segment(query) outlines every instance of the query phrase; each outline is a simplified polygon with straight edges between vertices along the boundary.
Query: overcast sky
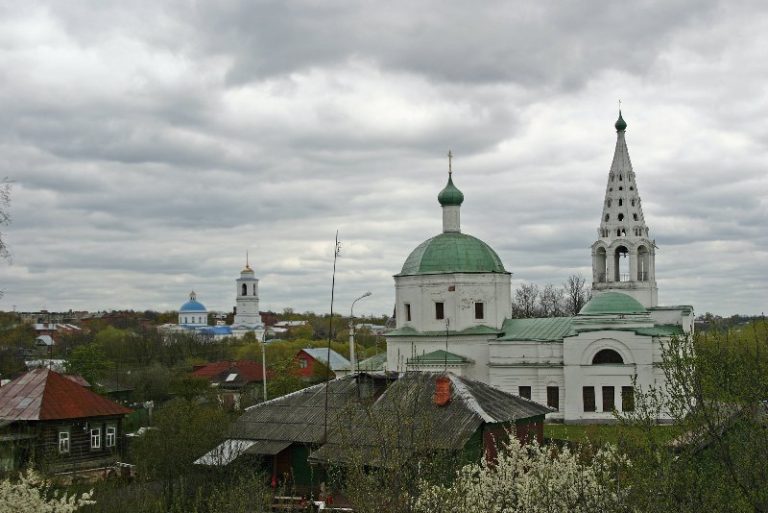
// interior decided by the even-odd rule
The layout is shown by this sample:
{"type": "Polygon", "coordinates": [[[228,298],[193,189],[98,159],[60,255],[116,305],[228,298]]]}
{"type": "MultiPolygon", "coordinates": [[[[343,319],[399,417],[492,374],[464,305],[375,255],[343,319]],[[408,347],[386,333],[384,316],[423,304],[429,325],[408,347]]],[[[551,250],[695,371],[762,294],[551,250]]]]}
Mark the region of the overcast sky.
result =
{"type": "Polygon", "coordinates": [[[414,246],[442,230],[437,194],[446,182],[447,150],[453,150],[455,184],[465,193],[461,229],[491,244],[513,276],[513,288],[524,282],[561,284],[572,272],[591,277],[590,245],[595,241],[616,134],[613,125],[621,98],[629,148],[648,226],[658,245],[656,264],[660,304],[692,304],[697,312],[758,314],[766,310],[768,283],[768,10],[760,0],[603,2],[289,1],[50,1],[0,2],[0,175],[13,181],[10,225],[1,230],[13,256],[0,266],[1,310],[177,309],[192,289],[209,309],[230,310],[247,249],[260,283],[261,309],[327,312],[329,307],[334,233],[343,241],[336,281],[336,311],[348,311],[351,301],[369,289],[374,295],[356,304],[356,314],[391,314],[394,298],[393,278],[414,246]]]}

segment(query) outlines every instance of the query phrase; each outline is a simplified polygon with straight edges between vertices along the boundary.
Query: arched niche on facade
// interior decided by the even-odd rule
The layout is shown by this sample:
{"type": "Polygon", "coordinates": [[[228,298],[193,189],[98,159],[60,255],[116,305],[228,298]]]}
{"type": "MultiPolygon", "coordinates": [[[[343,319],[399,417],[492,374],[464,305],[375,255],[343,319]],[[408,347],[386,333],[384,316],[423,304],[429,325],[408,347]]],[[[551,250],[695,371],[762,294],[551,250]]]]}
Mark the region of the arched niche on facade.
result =
{"type": "Polygon", "coordinates": [[[621,355],[613,349],[607,348],[598,351],[593,358],[591,363],[594,365],[615,364],[624,364],[624,361],[621,355]]]}
{"type": "MultiPolygon", "coordinates": [[[[606,350],[609,350],[619,355],[623,364],[626,365],[634,363],[631,350],[622,342],[618,340],[610,338],[603,338],[593,342],[586,347],[581,356],[580,365],[593,365],[597,355],[606,350]]],[[[608,355],[608,353],[601,353],[604,355],[608,355]]]]}

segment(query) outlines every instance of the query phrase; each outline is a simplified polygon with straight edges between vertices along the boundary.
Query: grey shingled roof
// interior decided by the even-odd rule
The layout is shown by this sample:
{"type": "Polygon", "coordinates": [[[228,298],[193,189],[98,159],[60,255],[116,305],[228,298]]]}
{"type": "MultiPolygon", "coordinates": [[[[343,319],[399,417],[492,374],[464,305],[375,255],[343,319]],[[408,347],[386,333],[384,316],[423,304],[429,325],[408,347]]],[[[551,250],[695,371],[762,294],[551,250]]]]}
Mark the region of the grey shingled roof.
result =
{"type": "MultiPolygon", "coordinates": [[[[382,388],[391,378],[383,374],[356,374],[328,382],[328,439],[324,446],[312,455],[313,460],[324,461],[341,458],[340,446],[376,446],[383,433],[391,433],[405,444],[413,430],[428,434],[429,443],[432,448],[461,449],[482,423],[506,423],[541,416],[552,411],[548,407],[503,391],[483,383],[449,373],[411,372],[402,375],[388,386],[376,400],[365,392],[374,380],[382,388]],[[445,406],[437,406],[433,401],[436,379],[445,375],[451,380],[452,400],[445,406]]],[[[317,444],[325,442],[325,420],[326,384],[322,383],[297,392],[250,407],[235,423],[229,435],[230,439],[277,441],[317,444]]]]}

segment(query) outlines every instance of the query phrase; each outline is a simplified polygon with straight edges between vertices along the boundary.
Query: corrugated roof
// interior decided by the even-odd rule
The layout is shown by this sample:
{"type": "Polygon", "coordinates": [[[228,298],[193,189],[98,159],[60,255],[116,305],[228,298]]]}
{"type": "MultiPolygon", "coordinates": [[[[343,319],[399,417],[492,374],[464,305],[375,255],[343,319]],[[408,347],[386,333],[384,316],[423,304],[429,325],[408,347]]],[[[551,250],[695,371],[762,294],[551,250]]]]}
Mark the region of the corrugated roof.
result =
{"type": "Polygon", "coordinates": [[[461,449],[483,423],[510,423],[544,415],[553,411],[548,407],[506,392],[481,382],[447,373],[409,372],[392,384],[367,410],[359,409],[346,416],[344,411],[335,421],[327,443],[312,453],[311,459],[315,461],[345,461],[347,452],[365,448],[372,450],[373,455],[382,444],[393,444],[400,448],[461,449]],[[451,401],[444,406],[438,406],[433,401],[437,378],[445,375],[452,381],[451,401]]]}
{"type": "Polygon", "coordinates": [[[322,348],[305,348],[301,350],[309,355],[316,360],[331,368],[334,371],[346,369],[350,368],[351,364],[348,359],[347,359],[332,349],[322,348]],[[328,365],[328,355],[330,351],[330,365],[328,365]]]}
{"type": "Polygon", "coordinates": [[[315,444],[325,443],[326,385],[328,393],[328,447],[312,457],[329,460],[340,446],[347,445],[350,435],[354,446],[376,445],[384,426],[400,431],[401,439],[406,441],[415,423],[418,429],[429,433],[429,445],[436,448],[461,448],[482,423],[497,423],[510,422],[540,416],[553,411],[547,407],[480,382],[456,376],[450,373],[410,372],[402,375],[387,387],[383,388],[392,378],[381,374],[355,374],[313,386],[303,390],[250,407],[235,423],[230,433],[230,439],[315,444]],[[452,400],[445,406],[436,406],[433,401],[436,379],[441,376],[448,376],[452,383],[452,400]],[[377,399],[371,393],[376,386],[384,391],[377,399]],[[403,417],[416,411],[413,419],[403,417]]]}
{"type": "Polygon", "coordinates": [[[0,388],[0,419],[16,421],[23,420],[51,420],[127,414],[133,411],[93,392],[57,373],[46,368],[38,368],[26,373],[0,388]]]}
{"type": "Polygon", "coordinates": [[[564,337],[575,334],[572,324],[573,322],[573,317],[554,317],[550,318],[512,319],[505,320],[502,327],[503,334],[496,340],[503,341],[520,341],[524,340],[537,341],[562,341],[564,337]]]}

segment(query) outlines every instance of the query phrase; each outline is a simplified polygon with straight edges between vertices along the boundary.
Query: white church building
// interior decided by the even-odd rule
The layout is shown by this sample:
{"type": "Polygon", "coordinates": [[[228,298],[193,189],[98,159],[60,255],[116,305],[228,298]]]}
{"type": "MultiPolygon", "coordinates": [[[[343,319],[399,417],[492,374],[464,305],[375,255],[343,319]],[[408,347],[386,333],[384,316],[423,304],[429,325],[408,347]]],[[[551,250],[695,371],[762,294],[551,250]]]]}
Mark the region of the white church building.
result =
{"type": "Polygon", "coordinates": [[[450,171],[447,185],[437,196],[442,209],[443,232],[419,245],[410,254],[395,278],[396,328],[387,333],[387,370],[448,370],[556,408],[549,418],[573,423],[611,421],[613,412],[634,409],[633,382],[642,388],[663,383],[664,375],[660,368],[662,344],[673,336],[692,332],[694,315],[692,306],[659,306],[655,270],[655,246],[644,220],[642,206],[625,139],[626,124],[620,114],[616,123],[617,141],[607,184],[597,240],[592,245],[593,297],[575,317],[512,319],[511,276],[494,250],[484,242],[460,231],[460,209],[465,197],[453,183],[450,171]]]}
{"type": "Polygon", "coordinates": [[[259,310],[258,281],[246,258],[246,264],[240,273],[240,277],[236,279],[236,305],[233,325],[225,325],[222,320],[213,326],[209,326],[209,313],[206,307],[198,300],[195,291],[191,292],[188,300],[180,306],[178,316],[178,325],[168,324],[161,326],[160,330],[166,333],[176,333],[191,332],[217,340],[228,337],[240,338],[247,333],[253,333],[257,340],[263,340],[265,329],[259,310]]]}

